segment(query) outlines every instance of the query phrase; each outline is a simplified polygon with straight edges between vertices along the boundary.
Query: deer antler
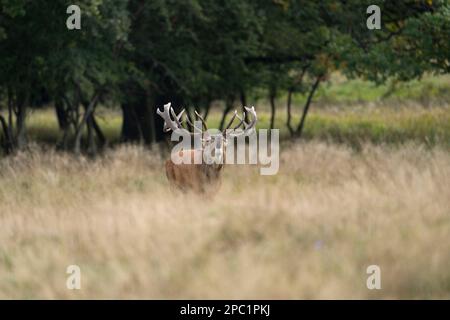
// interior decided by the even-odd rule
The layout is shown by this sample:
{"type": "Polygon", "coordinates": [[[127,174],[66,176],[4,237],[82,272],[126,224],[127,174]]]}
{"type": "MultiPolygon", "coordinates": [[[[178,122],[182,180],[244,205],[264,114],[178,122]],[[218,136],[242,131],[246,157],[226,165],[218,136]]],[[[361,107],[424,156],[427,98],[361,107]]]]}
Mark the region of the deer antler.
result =
{"type": "Polygon", "coordinates": [[[249,124],[244,121],[246,114],[244,110],[243,117],[244,118],[240,118],[237,114],[237,111],[235,110],[233,115],[229,123],[226,128],[222,131],[222,134],[227,137],[236,137],[249,134],[255,128],[257,121],[257,116],[254,107],[248,108],[249,107],[244,107],[244,109],[251,115],[253,119],[249,124]],[[229,129],[233,123],[236,117],[240,120],[239,124],[232,129],[229,133],[229,129]],[[244,126],[244,130],[238,130],[238,132],[233,132],[242,126],[243,125],[244,126]]]}
{"type": "Polygon", "coordinates": [[[186,117],[186,122],[189,126],[195,130],[200,131],[201,131],[201,129],[193,124],[189,119],[190,118],[186,117]]]}
{"type": "MultiPolygon", "coordinates": [[[[183,109],[177,116],[174,110],[171,106],[171,103],[169,103],[164,105],[164,111],[157,109],[157,114],[161,116],[164,120],[164,125],[163,130],[164,132],[180,130],[184,133],[192,135],[202,133],[202,129],[196,126],[186,116],[186,120],[187,124],[194,128],[194,132],[192,132],[187,129],[183,127],[183,121],[182,117],[186,109],[183,109]]],[[[208,129],[205,121],[196,110],[195,113],[202,122],[203,126],[205,130],[203,134],[206,139],[210,136],[207,132],[208,129]]]]}
{"type": "MultiPolygon", "coordinates": [[[[236,137],[249,134],[255,128],[257,120],[257,116],[254,107],[248,108],[249,107],[244,107],[245,110],[242,118],[238,115],[236,109],[233,115],[225,129],[221,132],[224,137],[236,137]],[[244,121],[246,114],[247,111],[253,118],[249,124],[244,121]],[[229,132],[229,128],[231,127],[233,123],[236,118],[241,121],[229,132]],[[234,132],[242,126],[243,125],[244,129],[237,132],[234,132]]],[[[192,135],[196,133],[203,131],[196,126],[186,117],[186,121],[195,131],[197,130],[199,132],[191,132],[183,127],[183,122],[182,117],[185,111],[185,108],[177,115],[171,105],[170,103],[164,105],[164,111],[157,109],[157,114],[161,116],[164,120],[164,132],[180,130],[185,133],[192,135]]],[[[208,129],[207,125],[203,117],[195,110],[195,114],[197,118],[201,120],[203,128],[206,132],[208,129]]]]}
{"type": "Polygon", "coordinates": [[[184,109],[177,115],[176,116],[175,112],[171,106],[171,103],[169,103],[164,105],[164,110],[162,111],[158,109],[156,110],[157,114],[161,116],[164,120],[164,124],[163,131],[166,132],[171,131],[182,130],[182,132],[192,135],[195,134],[185,129],[182,125],[182,116],[185,110],[184,109]],[[173,116],[175,120],[172,119],[173,116]]]}

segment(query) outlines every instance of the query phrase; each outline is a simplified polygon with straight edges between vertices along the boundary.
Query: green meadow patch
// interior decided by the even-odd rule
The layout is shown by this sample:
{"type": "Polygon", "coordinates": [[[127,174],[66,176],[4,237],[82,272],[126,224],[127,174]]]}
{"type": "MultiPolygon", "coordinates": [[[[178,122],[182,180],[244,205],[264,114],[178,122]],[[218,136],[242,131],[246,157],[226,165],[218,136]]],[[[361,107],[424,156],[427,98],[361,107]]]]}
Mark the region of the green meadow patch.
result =
{"type": "MultiPolygon", "coordinates": [[[[430,145],[437,145],[450,146],[450,111],[448,107],[421,108],[414,106],[410,107],[392,108],[384,106],[380,107],[349,107],[321,108],[313,106],[306,122],[303,138],[307,140],[315,139],[358,146],[361,142],[369,142],[377,144],[386,143],[398,144],[410,141],[414,141],[430,145]]],[[[30,140],[52,144],[59,140],[62,134],[59,130],[53,110],[47,109],[34,111],[28,118],[28,131],[30,140]]],[[[120,136],[121,122],[120,116],[113,112],[102,110],[99,123],[110,143],[118,142],[120,136]]],[[[280,129],[280,139],[289,139],[289,133],[286,127],[286,116],[284,110],[279,109],[277,115],[274,127],[280,129]]],[[[268,128],[270,121],[270,113],[263,108],[258,113],[259,118],[258,129],[268,128]]],[[[210,113],[208,122],[212,128],[219,125],[222,110],[215,110],[210,113]]],[[[293,117],[293,125],[299,122],[301,107],[296,105],[293,117]]]]}

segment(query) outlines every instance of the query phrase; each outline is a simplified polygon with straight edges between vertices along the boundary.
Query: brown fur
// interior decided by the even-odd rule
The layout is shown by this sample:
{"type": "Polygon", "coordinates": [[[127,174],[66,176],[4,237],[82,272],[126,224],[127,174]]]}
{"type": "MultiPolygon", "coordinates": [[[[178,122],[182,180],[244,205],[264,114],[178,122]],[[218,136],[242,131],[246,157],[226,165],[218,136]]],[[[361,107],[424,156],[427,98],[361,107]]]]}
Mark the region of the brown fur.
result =
{"type": "Polygon", "coordinates": [[[174,164],[171,159],[167,160],[165,165],[167,177],[171,184],[177,188],[184,191],[190,190],[201,193],[215,193],[220,185],[221,175],[223,165],[194,164],[194,159],[200,160],[203,154],[203,150],[186,150],[178,152],[181,157],[185,151],[190,154],[192,164],[174,164]]]}

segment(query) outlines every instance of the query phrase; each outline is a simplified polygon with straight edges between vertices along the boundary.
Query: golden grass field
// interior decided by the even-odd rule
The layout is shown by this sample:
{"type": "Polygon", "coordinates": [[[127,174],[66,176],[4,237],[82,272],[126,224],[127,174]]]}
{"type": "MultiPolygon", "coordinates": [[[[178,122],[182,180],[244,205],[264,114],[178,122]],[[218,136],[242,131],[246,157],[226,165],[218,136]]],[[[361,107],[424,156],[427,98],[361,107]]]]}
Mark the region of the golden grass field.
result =
{"type": "Polygon", "coordinates": [[[158,298],[250,298],[255,299],[328,298],[450,298],[450,152],[443,146],[429,146],[412,142],[397,146],[364,144],[359,152],[344,145],[314,141],[299,143],[283,143],[281,150],[280,172],[274,176],[261,176],[257,166],[229,166],[225,169],[222,189],[210,200],[194,194],[173,193],[168,186],[160,153],[134,146],[122,146],[109,151],[94,160],[37,148],[0,160],[0,298],[158,298]],[[81,267],[81,290],[68,290],[66,268],[73,263],[81,267]],[[381,268],[381,290],[368,290],[366,268],[373,263],[381,268]]]}

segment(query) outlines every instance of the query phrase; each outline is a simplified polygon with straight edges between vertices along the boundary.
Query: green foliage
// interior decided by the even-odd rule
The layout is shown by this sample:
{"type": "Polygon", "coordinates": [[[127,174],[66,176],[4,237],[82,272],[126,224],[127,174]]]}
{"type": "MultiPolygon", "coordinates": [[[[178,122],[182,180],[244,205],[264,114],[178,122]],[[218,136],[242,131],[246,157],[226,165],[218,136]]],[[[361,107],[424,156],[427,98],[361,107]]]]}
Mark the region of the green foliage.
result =
{"type": "MultiPolygon", "coordinates": [[[[236,0],[141,1],[137,0],[81,0],[77,2],[82,12],[82,30],[70,31],[65,27],[66,9],[71,2],[67,0],[44,1],[0,0],[0,101],[6,101],[8,96],[20,104],[34,105],[45,93],[51,101],[63,100],[77,108],[80,102],[85,105],[98,93],[104,104],[113,105],[134,99],[141,103],[151,104],[155,100],[138,101],[136,88],[146,96],[170,98],[179,97],[180,104],[201,104],[205,106],[214,99],[230,100],[269,91],[272,96],[279,96],[287,91],[308,94],[314,83],[324,82],[336,69],[350,77],[360,77],[382,84],[421,78],[424,73],[449,73],[450,4],[445,0],[420,0],[395,2],[378,0],[321,1],[299,0],[246,1],[236,0]],[[381,7],[383,25],[381,30],[368,30],[366,26],[366,7],[374,3],[381,7]]],[[[345,96],[353,97],[356,88],[348,87],[334,94],[339,98],[345,96]]],[[[358,93],[356,100],[366,100],[363,82],[363,90],[358,93]]],[[[318,98],[328,99],[319,85],[318,98]]]]}
{"type": "Polygon", "coordinates": [[[371,112],[354,114],[350,112],[345,112],[341,115],[332,115],[325,113],[312,113],[305,129],[305,138],[310,139],[320,139],[340,143],[345,143],[357,147],[368,141],[377,144],[401,144],[410,141],[414,141],[423,143],[427,145],[442,145],[446,147],[450,147],[450,118],[447,111],[438,109],[430,112],[394,112],[384,109],[382,114],[375,114],[371,112]]]}
{"type": "MultiPolygon", "coordinates": [[[[448,58],[449,46],[448,40],[450,36],[450,6],[447,0],[437,1],[404,1],[400,2],[370,1],[380,6],[383,18],[383,25],[381,29],[370,32],[364,29],[363,25],[347,34],[342,35],[340,42],[342,50],[339,54],[343,57],[340,64],[349,76],[363,76],[370,80],[382,83],[391,77],[403,81],[422,77],[424,72],[445,73],[450,72],[450,66],[448,58]]],[[[347,4],[362,11],[368,2],[361,1],[359,7],[353,0],[347,4]]],[[[355,19],[351,12],[340,16],[351,21],[355,19]]]]}
{"type": "MultiPolygon", "coordinates": [[[[346,79],[338,75],[333,75],[333,80],[326,83],[319,89],[315,97],[315,103],[321,105],[333,105],[337,106],[344,105],[377,102],[394,105],[399,103],[404,104],[411,103],[420,104],[426,107],[432,105],[446,105],[450,100],[450,75],[440,76],[433,76],[427,75],[419,80],[413,80],[406,82],[400,82],[392,80],[384,84],[378,84],[362,79],[346,79]]],[[[299,104],[305,103],[305,96],[296,95],[294,101],[299,104]]]]}

